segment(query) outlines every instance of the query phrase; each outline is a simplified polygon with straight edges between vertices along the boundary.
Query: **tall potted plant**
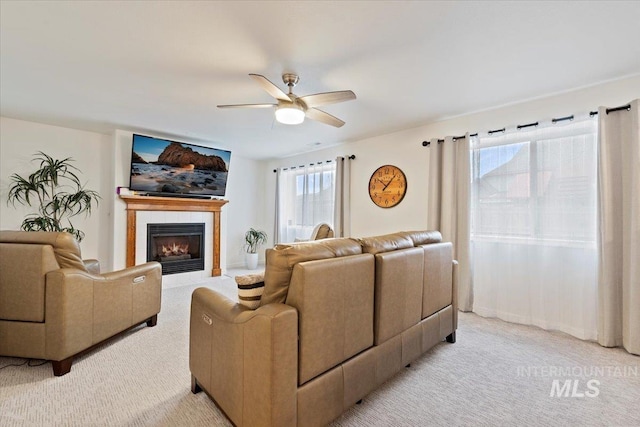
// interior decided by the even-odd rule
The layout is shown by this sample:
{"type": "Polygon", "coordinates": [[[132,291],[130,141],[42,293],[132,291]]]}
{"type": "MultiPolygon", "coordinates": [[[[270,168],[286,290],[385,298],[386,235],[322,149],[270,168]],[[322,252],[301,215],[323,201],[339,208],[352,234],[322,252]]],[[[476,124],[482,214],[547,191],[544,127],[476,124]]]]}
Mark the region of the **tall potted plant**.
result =
{"type": "Polygon", "coordinates": [[[70,163],[74,160],[70,157],[60,160],[56,159],[39,151],[35,156],[34,161],[39,161],[39,168],[26,178],[16,174],[11,175],[7,203],[11,203],[14,207],[16,203],[28,206],[37,206],[38,212],[29,214],[22,222],[21,229],[27,231],[41,231],[70,232],[79,242],[83,239],[84,233],[73,225],[70,218],[84,213],[86,217],[91,213],[92,205],[98,204],[100,197],[96,191],[85,189],[76,174],[80,170],[70,163]]]}
{"type": "Polygon", "coordinates": [[[258,264],[258,254],[257,252],[260,245],[265,243],[267,239],[267,234],[263,231],[250,228],[245,235],[245,249],[246,251],[245,260],[247,268],[251,270],[256,269],[258,264]]]}

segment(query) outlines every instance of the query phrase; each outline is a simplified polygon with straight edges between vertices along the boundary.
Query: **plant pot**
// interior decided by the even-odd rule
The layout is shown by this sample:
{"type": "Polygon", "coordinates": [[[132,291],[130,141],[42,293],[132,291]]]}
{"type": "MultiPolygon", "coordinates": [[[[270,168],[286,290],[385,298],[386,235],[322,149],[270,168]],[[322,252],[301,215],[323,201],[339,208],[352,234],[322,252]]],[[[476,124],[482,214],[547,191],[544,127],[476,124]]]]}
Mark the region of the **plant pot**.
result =
{"type": "Polygon", "coordinates": [[[258,264],[258,253],[246,253],[245,256],[245,261],[247,269],[252,270],[256,269],[258,264]]]}

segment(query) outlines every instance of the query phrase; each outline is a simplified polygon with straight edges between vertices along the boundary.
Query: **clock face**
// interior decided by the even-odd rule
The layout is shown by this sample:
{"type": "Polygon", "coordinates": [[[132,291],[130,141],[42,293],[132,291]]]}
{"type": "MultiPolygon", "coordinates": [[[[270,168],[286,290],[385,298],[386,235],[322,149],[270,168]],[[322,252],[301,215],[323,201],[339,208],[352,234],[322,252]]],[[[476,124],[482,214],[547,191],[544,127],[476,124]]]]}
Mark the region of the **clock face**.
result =
{"type": "Polygon", "coordinates": [[[369,182],[369,194],[372,201],[378,206],[384,208],[390,208],[395,206],[401,202],[405,195],[407,188],[407,183],[405,175],[398,167],[391,165],[385,165],[378,168],[372,175],[369,182]]]}

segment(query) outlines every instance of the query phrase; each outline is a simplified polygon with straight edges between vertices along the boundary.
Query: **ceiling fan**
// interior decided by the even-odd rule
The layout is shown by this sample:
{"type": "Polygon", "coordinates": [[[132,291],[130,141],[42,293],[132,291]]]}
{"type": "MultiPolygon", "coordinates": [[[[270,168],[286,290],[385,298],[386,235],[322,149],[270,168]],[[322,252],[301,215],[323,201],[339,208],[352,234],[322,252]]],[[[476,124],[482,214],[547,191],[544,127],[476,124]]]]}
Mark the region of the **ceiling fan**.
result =
{"type": "Polygon", "coordinates": [[[275,115],[278,122],[285,124],[299,124],[303,122],[305,117],[336,127],[344,126],[345,122],[330,114],[316,108],[320,106],[356,99],[355,93],[350,90],[327,92],[303,96],[299,97],[292,92],[293,88],[299,81],[299,76],[291,73],[284,73],[282,76],[283,82],[289,87],[289,94],[285,93],[273,83],[263,76],[258,74],[249,74],[263,89],[278,101],[274,104],[250,104],[218,105],[217,108],[275,108],[275,115]]]}

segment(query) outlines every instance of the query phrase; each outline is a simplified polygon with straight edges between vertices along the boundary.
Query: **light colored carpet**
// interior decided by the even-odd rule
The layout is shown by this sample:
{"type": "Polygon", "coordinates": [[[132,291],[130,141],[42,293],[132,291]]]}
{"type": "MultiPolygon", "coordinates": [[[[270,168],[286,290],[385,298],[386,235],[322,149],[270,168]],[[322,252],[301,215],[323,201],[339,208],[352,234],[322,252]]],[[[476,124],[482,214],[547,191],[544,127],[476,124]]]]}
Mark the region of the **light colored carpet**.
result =
{"type": "MultiPolygon", "coordinates": [[[[640,425],[640,358],[619,349],[608,349],[561,334],[461,313],[457,344],[440,344],[364,399],[363,404],[354,406],[334,422],[334,426],[426,426],[479,425],[483,426],[548,425],[640,425]],[[598,394],[591,397],[550,397],[554,380],[577,382],[576,394],[598,394]],[[586,386],[590,379],[600,383],[591,383],[591,389],[586,386]]],[[[155,328],[140,327],[76,360],[70,373],[62,377],[53,377],[51,365],[10,367],[0,370],[0,426],[227,426],[231,425],[204,393],[191,394],[188,362],[189,295],[198,285],[163,290],[162,310],[155,328]]],[[[233,297],[236,285],[231,278],[222,276],[203,284],[233,297]]],[[[25,361],[21,359],[0,357],[0,367],[25,361]]]]}

